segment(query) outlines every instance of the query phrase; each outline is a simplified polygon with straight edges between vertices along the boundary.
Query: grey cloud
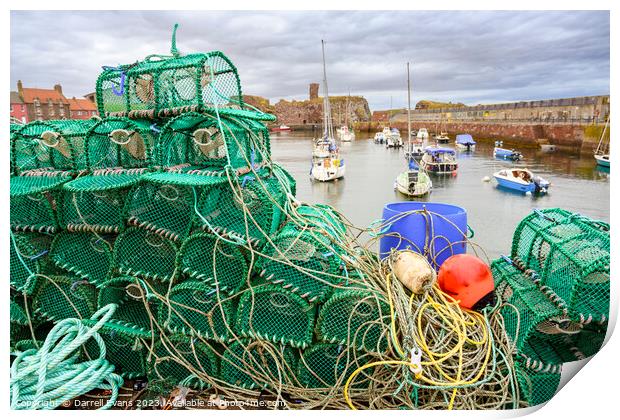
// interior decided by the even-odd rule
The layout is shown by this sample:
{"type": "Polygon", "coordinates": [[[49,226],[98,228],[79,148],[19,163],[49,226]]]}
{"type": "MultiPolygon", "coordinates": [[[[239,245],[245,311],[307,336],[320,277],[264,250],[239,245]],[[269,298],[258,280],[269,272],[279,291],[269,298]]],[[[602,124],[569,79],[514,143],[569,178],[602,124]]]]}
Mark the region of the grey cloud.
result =
{"type": "Polygon", "coordinates": [[[321,80],[321,61],[320,39],[325,39],[331,94],[360,94],[368,97],[372,109],[388,108],[392,96],[394,106],[404,106],[406,99],[405,62],[412,61],[414,100],[425,99],[481,103],[609,93],[609,11],[434,11],[232,12],[97,11],[63,12],[23,11],[11,13],[11,89],[20,78],[26,86],[48,87],[60,81],[67,96],[79,96],[92,91],[101,66],[132,62],[149,54],[169,52],[172,24],[181,23],[176,43],[182,52],[221,50],[239,67],[244,93],[264,96],[276,101],[281,98],[305,99],[309,82],[321,80]]]}

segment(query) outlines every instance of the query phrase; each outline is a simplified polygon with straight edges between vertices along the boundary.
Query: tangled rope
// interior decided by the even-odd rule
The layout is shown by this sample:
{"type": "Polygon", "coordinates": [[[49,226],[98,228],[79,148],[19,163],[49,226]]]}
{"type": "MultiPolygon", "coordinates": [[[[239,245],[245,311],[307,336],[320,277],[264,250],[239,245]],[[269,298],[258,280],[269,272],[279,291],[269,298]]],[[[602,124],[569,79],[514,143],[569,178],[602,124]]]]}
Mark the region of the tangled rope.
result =
{"type": "Polygon", "coordinates": [[[91,321],[96,321],[95,326],[88,328],[80,319],[68,318],[61,321],[51,330],[40,350],[30,349],[18,354],[11,366],[10,390],[11,394],[11,409],[54,409],[63,403],[97,388],[111,391],[111,396],[102,409],[110,408],[116,401],[123,379],[113,372],[115,367],[105,359],[106,353],[105,344],[97,331],[114,315],[117,305],[111,304],[102,308],[91,317],[91,321]],[[99,356],[91,360],[80,361],[80,347],[92,338],[98,344],[99,356]]]}

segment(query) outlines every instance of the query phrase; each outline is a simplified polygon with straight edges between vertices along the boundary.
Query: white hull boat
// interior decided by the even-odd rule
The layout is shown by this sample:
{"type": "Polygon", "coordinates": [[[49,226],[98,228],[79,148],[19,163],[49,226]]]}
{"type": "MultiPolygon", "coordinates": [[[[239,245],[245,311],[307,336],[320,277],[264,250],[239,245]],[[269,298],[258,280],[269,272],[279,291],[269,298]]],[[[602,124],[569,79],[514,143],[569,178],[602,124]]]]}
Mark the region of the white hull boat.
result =
{"type": "Polygon", "coordinates": [[[415,169],[410,169],[399,174],[396,179],[395,188],[401,193],[410,197],[417,197],[425,195],[431,192],[432,188],[432,182],[429,176],[423,171],[415,169]]]}
{"type": "Polygon", "coordinates": [[[534,193],[543,194],[547,192],[550,185],[548,181],[539,176],[535,176],[532,172],[525,168],[503,169],[493,174],[499,186],[505,188],[526,193],[534,193]]]}
{"type": "Polygon", "coordinates": [[[346,167],[343,160],[339,158],[331,158],[321,159],[317,158],[313,159],[313,163],[310,175],[317,181],[324,182],[335,180],[341,178],[345,175],[346,167]]]}

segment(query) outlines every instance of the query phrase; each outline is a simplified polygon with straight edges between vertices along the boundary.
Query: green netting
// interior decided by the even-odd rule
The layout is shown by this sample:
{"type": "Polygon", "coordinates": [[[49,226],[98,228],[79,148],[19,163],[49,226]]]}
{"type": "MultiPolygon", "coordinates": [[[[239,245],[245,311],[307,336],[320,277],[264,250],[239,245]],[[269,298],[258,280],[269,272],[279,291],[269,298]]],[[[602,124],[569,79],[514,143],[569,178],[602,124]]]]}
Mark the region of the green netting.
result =
{"type": "Polygon", "coordinates": [[[150,56],[143,61],[111,68],[104,68],[97,81],[96,94],[100,115],[112,114],[123,115],[137,115],[154,116],[165,110],[171,112],[177,108],[187,108],[180,111],[189,111],[191,107],[204,106],[218,108],[243,106],[240,82],[236,68],[224,54],[215,50],[214,52],[193,54],[172,57],[150,56]]]}
{"type": "Polygon", "coordinates": [[[245,175],[240,180],[240,184],[233,187],[227,182],[222,184],[207,194],[203,195],[198,211],[202,217],[198,217],[197,222],[201,229],[237,239],[259,243],[264,242],[265,238],[276,233],[284,217],[283,211],[286,201],[286,189],[273,177],[257,179],[250,175],[245,175]]]}
{"type": "Polygon", "coordinates": [[[96,121],[92,120],[70,120],[36,121],[29,123],[14,135],[12,139],[12,163],[17,172],[21,174],[27,171],[36,170],[80,171],[86,168],[85,138],[88,130],[93,126],[96,121]]]}
{"type": "Polygon", "coordinates": [[[185,240],[177,257],[177,268],[179,272],[194,280],[202,282],[212,287],[217,287],[222,292],[231,294],[236,292],[248,282],[250,272],[243,247],[226,242],[214,235],[206,233],[196,233],[185,240]]]}
{"type": "MultiPolygon", "coordinates": [[[[357,368],[367,364],[370,360],[367,355],[358,356],[343,345],[327,343],[318,343],[313,345],[304,351],[298,363],[298,367],[297,378],[302,386],[309,388],[325,388],[342,387],[348,379],[357,368]]],[[[372,372],[374,368],[368,368],[361,372],[351,383],[351,388],[358,389],[368,387],[369,383],[365,375],[372,372]]]]}
{"type": "Polygon", "coordinates": [[[155,282],[147,285],[143,283],[144,281],[133,277],[126,276],[109,279],[98,286],[99,290],[98,297],[98,309],[112,303],[119,305],[109,323],[119,324],[137,330],[144,332],[151,332],[153,327],[149,314],[149,310],[155,317],[159,309],[160,301],[150,297],[149,293],[153,290],[160,294],[165,294],[166,290],[166,286],[155,282]]]}
{"type": "Polygon", "coordinates": [[[359,350],[364,350],[368,352],[381,353],[385,352],[388,346],[390,314],[387,302],[383,299],[367,291],[355,289],[339,289],[320,309],[316,328],[317,336],[320,340],[333,343],[349,345],[359,350]]]}
{"type": "Polygon", "coordinates": [[[172,241],[156,234],[156,233],[139,228],[129,228],[118,236],[114,249],[114,267],[122,274],[141,277],[164,282],[169,282],[174,281],[178,274],[175,268],[175,263],[178,246],[172,241]]]}
{"type": "Polygon", "coordinates": [[[235,305],[231,298],[218,295],[217,290],[201,282],[187,281],[172,288],[168,297],[167,305],[161,305],[158,318],[160,323],[173,333],[197,336],[223,342],[229,340],[234,322],[235,305]]]}
{"type": "Polygon", "coordinates": [[[113,249],[116,238],[115,235],[109,235],[101,236],[96,234],[84,232],[62,232],[56,235],[51,247],[50,256],[57,266],[87,280],[95,285],[103,282],[108,279],[112,272],[113,262],[113,249]]]}
{"type": "Polygon", "coordinates": [[[133,188],[128,196],[127,211],[128,223],[156,232],[160,235],[177,240],[186,238],[194,227],[197,216],[196,211],[197,206],[203,196],[207,197],[216,190],[215,184],[226,182],[226,178],[170,173],[158,173],[145,176],[143,181],[133,188]],[[208,182],[203,185],[197,184],[180,184],[179,181],[198,182],[208,182]]]}
{"type": "Polygon", "coordinates": [[[289,345],[296,348],[305,348],[311,344],[316,315],[316,307],[295,294],[275,285],[259,285],[248,289],[241,296],[237,312],[237,330],[240,335],[247,337],[258,338],[278,343],[289,345]]]}
{"type": "Polygon", "coordinates": [[[294,377],[299,357],[298,350],[281,344],[275,345],[259,341],[238,340],[230,344],[223,355],[221,363],[221,378],[229,384],[250,389],[267,389],[276,377],[278,383],[290,383],[292,377],[294,377]]]}
{"type": "MultiPolygon", "coordinates": [[[[114,323],[107,323],[98,331],[105,344],[106,358],[115,368],[115,372],[119,374],[125,378],[130,379],[146,376],[147,368],[147,364],[146,360],[150,343],[151,334],[128,326],[124,326],[114,323]]],[[[84,345],[84,359],[94,359],[99,355],[97,346],[95,340],[91,338],[84,345]]],[[[93,321],[89,320],[83,321],[88,325],[92,325],[93,321]]]]}
{"type": "MultiPolygon", "coordinates": [[[[262,251],[263,255],[257,260],[257,267],[260,271],[260,276],[293,292],[298,294],[312,302],[323,302],[329,297],[333,290],[333,285],[343,283],[342,263],[337,255],[333,252],[332,243],[325,235],[323,231],[315,230],[311,224],[301,227],[290,221],[282,229],[262,251]]],[[[332,225],[326,225],[325,228],[329,233],[338,230],[332,225]]]]}
{"type": "Polygon", "coordinates": [[[27,294],[31,294],[34,286],[34,279],[36,275],[44,272],[50,274],[50,267],[49,252],[53,238],[53,236],[48,234],[32,233],[17,233],[11,232],[10,257],[10,285],[16,290],[27,294]]]}
{"type": "Polygon", "coordinates": [[[560,209],[551,209],[544,212],[538,211],[525,218],[516,229],[513,241],[512,254],[513,258],[517,257],[528,267],[538,272],[543,283],[548,286],[567,303],[571,317],[577,320],[592,318],[603,321],[609,317],[609,234],[600,228],[601,224],[578,215],[574,215],[560,209]]]}
{"type": "Polygon", "coordinates": [[[38,278],[33,295],[33,307],[35,311],[46,319],[53,321],[62,320],[66,318],[88,319],[96,311],[97,303],[97,292],[95,286],[83,279],[70,277],[53,276],[42,278],[38,278]]]}
{"type": "Polygon", "coordinates": [[[153,354],[149,354],[147,375],[150,389],[156,388],[168,392],[173,388],[179,386],[184,386],[194,389],[204,389],[210,387],[210,384],[201,379],[196,375],[205,375],[216,378],[219,374],[218,360],[212,348],[198,339],[179,335],[173,335],[169,337],[161,337],[154,346],[153,354]]]}
{"type": "Polygon", "coordinates": [[[539,364],[532,366],[532,362],[519,357],[514,366],[515,374],[519,388],[520,400],[528,406],[534,406],[548,402],[555,394],[558,388],[561,377],[561,364],[543,366],[539,364]]]}
{"type": "Polygon", "coordinates": [[[296,181],[292,175],[289,172],[279,165],[273,162],[273,172],[276,177],[281,180],[284,185],[288,186],[289,192],[292,196],[296,196],[296,181]]]}
{"type": "Polygon", "coordinates": [[[62,184],[71,179],[65,175],[56,176],[12,176],[10,182],[10,218],[11,228],[16,231],[55,232],[59,227],[56,210],[58,205],[62,184]]]}

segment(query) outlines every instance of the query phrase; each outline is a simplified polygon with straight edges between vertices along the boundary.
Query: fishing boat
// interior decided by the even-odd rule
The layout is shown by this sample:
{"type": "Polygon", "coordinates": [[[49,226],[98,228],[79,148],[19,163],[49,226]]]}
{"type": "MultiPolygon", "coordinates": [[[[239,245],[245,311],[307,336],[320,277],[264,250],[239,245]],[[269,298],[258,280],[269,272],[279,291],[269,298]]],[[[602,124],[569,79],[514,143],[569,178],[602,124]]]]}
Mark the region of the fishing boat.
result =
{"type": "Polygon", "coordinates": [[[417,165],[414,159],[410,159],[408,170],[400,173],[397,177],[395,183],[395,189],[406,196],[413,197],[417,197],[425,195],[431,192],[432,188],[432,182],[428,174],[417,165]]]}
{"type": "Polygon", "coordinates": [[[316,180],[323,182],[335,180],[344,176],[346,167],[344,161],[340,156],[339,149],[334,138],[334,132],[331,115],[331,109],[329,99],[325,60],[324,43],[322,39],[323,73],[324,102],[323,105],[323,137],[316,141],[313,152],[312,165],[310,172],[310,176],[316,180]]]}
{"type": "Polygon", "coordinates": [[[515,161],[519,160],[523,157],[521,153],[513,149],[509,149],[503,148],[503,142],[499,141],[496,141],[493,153],[495,158],[511,160],[515,161]]]}
{"type": "Polygon", "coordinates": [[[425,128],[420,128],[418,132],[417,133],[416,138],[419,142],[423,142],[428,141],[429,137],[429,134],[427,129],[425,128]]]}
{"type": "Polygon", "coordinates": [[[383,144],[385,141],[385,137],[383,132],[377,132],[374,137],[374,142],[378,144],[383,144]]]}
{"type": "Polygon", "coordinates": [[[456,152],[452,149],[444,147],[427,147],[420,163],[420,167],[429,172],[439,174],[452,173],[456,173],[458,167],[458,163],[456,157],[456,152]]]}
{"type": "Polygon", "coordinates": [[[386,147],[391,147],[398,148],[403,146],[403,143],[399,130],[395,128],[391,128],[389,134],[386,138],[386,147]]]}
{"type": "Polygon", "coordinates": [[[475,141],[470,134],[458,134],[455,141],[456,147],[462,150],[473,151],[475,148],[476,143],[475,141]]]}
{"type": "Polygon", "coordinates": [[[594,153],[594,157],[596,161],[598,166],[609,168],[610,166],[609,145],[609,141],[605,142],[604,141],[608,126],[609,122],[609,117],[606,122],[605,127],[601,136],[597,147],[594,153]]]}
{"type": "Polygon", "coordinates": [[[283,132],[292,131],[292,128],[286,125],[281,125],[278,127],[274,127],[270,129],[270,131],[275,132],[283,132]]]}
{"type": "Polygon", "coordinates": [[[434,138],[437,143],[440,144],[445,144],[449,143],[450,137],[449,139],[448,133],[444,132],[439,133],[441,134],[435,136],[434,138]]]}
{"type": "Polygon", "coordinates": [[[505,188],[517,191],[543,194],[547,192],[550,184],[548,181],[539,176],[534,175],[530,170],[523,168],[517,168],[513,169],[503,169],[493,174],[499,186],[505,188]]]}

